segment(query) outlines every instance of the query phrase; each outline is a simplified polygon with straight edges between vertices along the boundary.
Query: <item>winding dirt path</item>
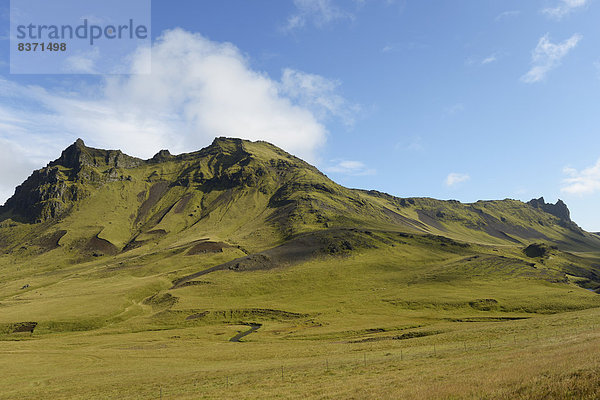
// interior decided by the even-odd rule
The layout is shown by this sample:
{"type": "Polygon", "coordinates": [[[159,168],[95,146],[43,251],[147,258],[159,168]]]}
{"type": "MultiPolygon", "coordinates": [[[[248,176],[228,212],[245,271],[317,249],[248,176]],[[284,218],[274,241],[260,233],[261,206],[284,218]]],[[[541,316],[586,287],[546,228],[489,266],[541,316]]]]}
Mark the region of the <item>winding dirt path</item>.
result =
{"type": "Polygon", "coordinates": [[[246,336],[258,330],[262,325],[263,324],[253,323],[252,323],[245,324],[251,327],[247,330],[239,333],[233,337],[228,341],[232,342],[241,342],[241,339],[246,336]]]}

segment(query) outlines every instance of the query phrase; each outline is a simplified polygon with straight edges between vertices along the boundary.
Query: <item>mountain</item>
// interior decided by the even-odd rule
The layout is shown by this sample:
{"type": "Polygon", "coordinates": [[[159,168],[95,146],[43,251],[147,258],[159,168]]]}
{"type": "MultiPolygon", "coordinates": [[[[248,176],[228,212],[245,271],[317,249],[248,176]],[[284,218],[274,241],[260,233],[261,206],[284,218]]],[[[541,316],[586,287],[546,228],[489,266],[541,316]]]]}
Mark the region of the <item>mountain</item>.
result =
{"type": "MultiPolygon", "coordinates": [[[[261,389],[281,381],[280,375],[292,368],[294,386],[301,381],[307,391],[317,382],[333,380],[340,389],[366,367],[379,387],[380,373],[397,374],[398,369],[449,362],[446,372],[436,369],[433,374],[455,373],[458,360],[468,362],[477,373],[489,367],[489,359],[521,360],[524,349],[540,352],[543,338],[544,357],[556,351],[579,352],[597,344],[573,336],[573,327],[594,329],[600,304],[600,235],[583,231],[572,219],[565,203],[547,204],[542,197],[526,203],[511,199],[465,203],[424,198],[398,198],[381,192],[345,188],[335,183],[316,168],[269,143],[217,137],[211,145],[194,153],[175,155],[164,149],[148,160],[131,157],[118,150],[93,149],[79,139],[45,167],[33,173],[0,209],[0,349],[12,372],[0,379],[10,398],[90,398],[156,397],[163,395],[196,399],[200,390],[210,398],[222,398],[224,385],[232,375],[232,396],[257,387],[262,388],[239,398],[290,397],[276,388],[261,389]],[[78,386],[63,385],[77,378],[78,386]],[[559,347],[547,353],[554,340],[559,347]]],[[[520,377],[532,367],[530,357],[505,367],[520,377]]],[[[337,393],[335,398],[368,398],[367,392],[337,393]]],[[[579,374],[579,360],[565,371],[579,374]]]]}
{"type": "Polygon", "coordinates": [[[142,290],[145,297],[139,298],[135,290],[123,289],[123,294],[142,302],[162,296],[178,297],[170,292],[199,283],[198,278],[222,271],[243,271],[276,270],[328,260],[343,264],[354,257],[369,253],[378,260],[394,254],[430,265],[411,279],[466,279],[469,275],[511,279],[516,277],[559,285],[577,285],[592,289],[600,288],[600,265],[593,254],[600,248],[600,237],[583,230],[572,221],[567,206],[560,200],[555,204],[547,204],[542,197],[526,203],[515,200],[480,201],[470,204],[426,198],[398,198],[381,192],[345,188],[335,183],[313,166],[269,143],[217,137],[211,145],[197,152],[175,155],[164,149],[148,160],[131,157],[118,150],[104,150],[87,147],[81,139],[64,150],[59,158],[31,175],[0,210],[0,250],[4,255],[0,262],[25,265],[30,268],[9,269],[3,284],[14,287],[7,296],[20,294],[15,281],[26,285],[49,274],[65,279],[76,270],[93,277],[99,268],[107,276],[119,275],[122,269],[137,268],[133,276],[145,277],[155,282],[142,290]]]}
{"type": "Polygon", "coordinates": [[[151,243],[195,241],[207,236],[242,244],[252,250],[264,250],[287,241],[300,234],[321,235],[343,229],[375,229],[444,236],[452,239],[485,244],[527,244],[533,241],[548,241],[566,249],[596,248],[600,243],[596,235],[586,233],[571,220],[568,208],[560,199],[555,205],[545,203],[543,198],[524,203],[515,200],[481,201],[471,204],[422,198],[401,199],[379,192],[344,188],[332,181],[311,165],[266,142],[251,142],[238,139],[217,138],[210,146],[197,152],[173,156],[165,149],[147,161],[131,157],[118,150],[103,150],[87,147],[80,139],[63,151],[59,158],[31,175],[0,210],[3,229],[0,248],[10,252],[23,247],[24,241],[39,252],[58,247],[80,250],[91,249],[116,254],[151,243]],[[58,238],[55,243],[40,245],[39,237],[58,238]]]}

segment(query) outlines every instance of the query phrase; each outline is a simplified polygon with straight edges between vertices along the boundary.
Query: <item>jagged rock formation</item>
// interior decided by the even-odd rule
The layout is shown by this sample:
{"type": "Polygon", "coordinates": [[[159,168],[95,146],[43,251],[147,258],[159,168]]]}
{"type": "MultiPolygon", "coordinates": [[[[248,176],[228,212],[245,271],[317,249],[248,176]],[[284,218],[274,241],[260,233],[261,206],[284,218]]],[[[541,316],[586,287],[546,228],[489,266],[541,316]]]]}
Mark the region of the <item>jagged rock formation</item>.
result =
{"type": "Polygon", "coordinates": [[[73,204],[87,196],[89,191],[85,184],[99,184],[106,181],[113,181],[127,178],[120,175],[119,170],[133,168],[141,165],[145,162],[140,159],[126,155],[119,150],[103,150],[87,147],[82,139],[78,139],[75,143],[65,149],[57,160],[51,162],[44,168],[34,171],[30,177],[21,185],[17,187],[15,193],[6,203],[0,211],[4,214],[8,214],[15,220],[26,222],[41,222],[63,216],[72,208],[73,204]],[[98,168],[102,169],[104,173],[99,173],[98,168]]]}
{"type": "Polygon", "coordinates": [[[570,212],[567,206],[563,201],[559,199],[555,204],[546,203],[543,197],[538,198],[540,199],[534,199],[530,200],[527,204],[531,205],[532,207],[541,209],[546,212],[551,214],[567,222],[571,222],[570,216],[570,212]]]}
{"type": "Polygon", "coordinates": [[[77,139],[75,143],[65,149],[59,158],[48,165],[49,167],[56,166],[62,166],[66,168],[71,168],[78,172],[85,167],[106,167],[123,168],[125,169],[138,167],[145,162],[141,159],[129,156],[123,153],[119,150],[104,150],[87,147],[82,139],[77,139]]]}

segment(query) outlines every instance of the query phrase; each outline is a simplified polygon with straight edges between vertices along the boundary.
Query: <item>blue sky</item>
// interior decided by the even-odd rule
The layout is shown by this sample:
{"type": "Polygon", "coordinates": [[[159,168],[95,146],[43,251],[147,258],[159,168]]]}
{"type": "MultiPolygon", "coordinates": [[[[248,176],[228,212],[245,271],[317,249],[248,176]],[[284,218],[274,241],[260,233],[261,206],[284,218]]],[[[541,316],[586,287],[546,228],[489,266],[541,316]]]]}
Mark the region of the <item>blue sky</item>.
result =
{"type": "Polygon", "coordinates": [[[148,158],[165,146],[176,152],[191,151],[209,144],[214,136],[224,135],[267,140],[311,161],[336,181],[346,186],[384,191],[399,196],[424,196],[470,202],[480,199],[517,198],[525,201],[542,196],[553,203],[559,197],[569,205],[574,220],[587,230],[600,231],[600,213],[596,212],[600,190],[600,4],[595,0],[488,1],[346,0],[234,1],[156,0],[152,1],[152,74],[115,76],[87,75],[10,75],[9,70],[9,7],[5,0],[0,10],[0,202],[31,172],[59,155],[60,150],[80,136],[90,145],[123,149],[130,154],[148,158]]]}

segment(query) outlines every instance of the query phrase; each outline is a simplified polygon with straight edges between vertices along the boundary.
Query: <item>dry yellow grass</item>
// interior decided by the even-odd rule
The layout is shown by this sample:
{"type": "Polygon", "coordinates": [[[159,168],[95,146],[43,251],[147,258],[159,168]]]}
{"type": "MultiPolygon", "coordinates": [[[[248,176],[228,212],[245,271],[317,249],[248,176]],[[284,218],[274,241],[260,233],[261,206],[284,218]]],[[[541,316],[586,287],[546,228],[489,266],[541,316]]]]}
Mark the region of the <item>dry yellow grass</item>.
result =
{"type": "Polygon", "coordinates": [[[517,321],[439,325],[446,333],[419,338],[350,343],[346,340],[255,340],[240,344],[205,338],[217,336],[229,337],[242,327],[233,326],[211,326],[177,330],[118,334],[107,331],[53,335],[37,339],[13,334],[14,341],[0,341],[1,399],[94,398],[160,398],[161,391],[163,399],[254,399],[258,398],[317,399],[597,399],[600,392],[600,333],[596,328],[600,322],[600,310],[592,309],[517,321]]]}

